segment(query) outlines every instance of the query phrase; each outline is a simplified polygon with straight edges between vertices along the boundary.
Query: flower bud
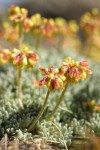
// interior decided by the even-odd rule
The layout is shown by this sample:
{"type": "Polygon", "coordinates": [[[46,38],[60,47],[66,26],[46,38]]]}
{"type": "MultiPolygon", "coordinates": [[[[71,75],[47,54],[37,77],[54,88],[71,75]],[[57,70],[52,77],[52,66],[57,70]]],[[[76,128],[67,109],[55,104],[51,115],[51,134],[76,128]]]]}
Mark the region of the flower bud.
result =
{"type": "Polygon", "coordinates": [[[28,62],[27,63],[27,58],[25,56],[22,61],[22,65],[25,66],[27,66],[28,62]]]}

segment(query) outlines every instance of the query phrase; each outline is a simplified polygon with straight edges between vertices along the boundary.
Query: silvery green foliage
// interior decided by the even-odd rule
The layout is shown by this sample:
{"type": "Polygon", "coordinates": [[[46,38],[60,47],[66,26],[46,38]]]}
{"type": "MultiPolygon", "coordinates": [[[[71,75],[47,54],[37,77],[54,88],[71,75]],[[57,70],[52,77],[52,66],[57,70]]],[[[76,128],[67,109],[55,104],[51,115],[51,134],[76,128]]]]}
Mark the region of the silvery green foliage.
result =
{"type": "Polygon", "coordinates": [[[7,66],[6,65],[4,69],[5,70],[1,69],[3,66],[0,66],[0,88],[1,89],[5,90],[9,88],[11,91],[13,87],[14,89],[15,81],[15,76],[16,72],[15,72],[14,68],[8,65],[7,66]]]}
{"type": "Polygon", "coordinates": [[[35,106],[23,107],[26,109],[22,110],[17,110],[18,106],[15,108],[14,106],[12,109],[12,113],[11,115],[9,109],[8,111],[6,106],[4,113],[5,111],[4,118],[2,128],[4,127],[4,130],[8,132],[8,133],[13,135],[14,131],[18,130],[19,129],[23,129],[21,130],[27,129],[27,128],[32,121],[33,121],[34,117],[36,117],[39,111],[39,106],[35,104],[35,106]]]}
{"type": "Polygon", "coordinates": [[[82,119],[78,121],[75,117],[71,122],[70,126],[73,128],[73,135],[77,137],[85,137],[85,134],[87,129],[86,125],[86,121],[83,119],[82,119]]]}
{"type": "Polygon", "coordinates": [[[32,135],[32,134],[27,132],[27,130],[22,131],[19,129],[17,130],[16,131],[16,135],[20,141],[21,140],[24,141],[29,140],[33,140],[32,135]]]}
{"type": "Polygon", "coordinates": [[[89,124],[91,128],[96,135],[100,136],[100,113],[94,113],[92,118],[90,120],[90,124],[89,124]]]}
{"type": "MultiPolygon", "coordinates": [[[[33,85],[33,81],[35,78],[40,79],[43,77],[38,69],[40,67],[47,67],[52,64],[53,65],[59,67],[65,57],[70,56],[74,59],[75,58],[78,60],[87,60],[87,58],[85,58],[79,55],[71,50],[63,50],[58,52],[55,50],[48,50],[42,49],[44,50],[38,51],[40,58],[39,62],[38,63],[35,68],[31,71],[25,70],[22,71],[22,79],[23,101],[25,109],[23,110],[20,109],[18,103],[17,95],[16,74],[16,69],[9,65],[4,68],[5,69],[1,68],[0,75],[0,134],[4,134],[4,132],[6,132],[12,135],[17,133],[15,132],[20,130],[23,134],[22,130],[27,129],[27,128],[32,121],[37,115],[43,103],[47,90],[44,86],[44,88],[40,88],[36,87],[33,85]]],[[[58,126],[61,126],[60,122],[65,125],[64,131],[68,136],[73,134],[72,133],[72,128],[76,130],[73,130],[79,135],[83,135],[85,128],[82,129],[82,124],[78,123],[78,121],[73,121],[73,127],[71,124],[71,130],[67,125],[67,124],[75,118],[79,119],[82,118],[87,118],[88,112],[87,114],[87,110],[83,109],[82,104],[83,101],[88,101],[92,99],[94,99],[98,102],[96,103],[99,104],[100,96],[100,91],[99,93],[100,85],[100,75],[99,71],[100,69],[100,65],[95,63],[92,63],[89,59],[93,71],[93,75],[90,76],[87,80],[71,86],[69,86],[64,97],[64,99],[61,104],[61,105],[55,114],[54,117],[56,121],[56,125],[58,122],[58,126]]],[[[43,118],[49,114],[52,110],[56,103],[57,99],[62,91],[56,91],[50,95],[48,102],[47,107],[40,121],[40,125],[42,126],[41,122],[42,122],[43,118]]],[[[44,127],[43,131],[48,129],[49,135],[51,135],[50,127],[47,128],[45,124],[44,123],[44,127]]],[[[67,139],[66,136],[65,139],[67,139]]],[[[62,126],[61,128],[62,131],[62,126]]]]}
{"type": "Polygon", "coordinates": [[[39,126],[39,136],[43,139],[49,142],[51,142],[49,141],[53,142],[57,144],[58,142],[59,146],[65,146],[64,144],[65,142],[68,146],[69,145],[71,144],[71,140],[73,132],[73,128],[68,126],[68,124],[62,125],[61,123],[55,122],[57,121],[51,122],[52,121],[47,122],[44,120],[39,126]]]}

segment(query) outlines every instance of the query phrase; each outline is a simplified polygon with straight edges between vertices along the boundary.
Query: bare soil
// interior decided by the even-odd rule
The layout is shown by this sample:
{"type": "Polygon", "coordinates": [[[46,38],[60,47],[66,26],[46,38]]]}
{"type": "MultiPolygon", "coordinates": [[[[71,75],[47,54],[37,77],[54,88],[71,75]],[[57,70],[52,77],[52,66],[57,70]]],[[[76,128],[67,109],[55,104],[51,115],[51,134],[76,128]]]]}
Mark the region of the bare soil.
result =
{"type": "Polygon", "coordinates": [[[53,146],[48,144],[44,142],[40,139],[37,139],[33,141],[28,141],[22,142],[24,141],[19,141],[17,138],[11,141],[7,138],[7,135],[4,135],[6,136],[2,138],[0,142],[0,150],[60,150],[58,148],[54,147],[53,146]]]}

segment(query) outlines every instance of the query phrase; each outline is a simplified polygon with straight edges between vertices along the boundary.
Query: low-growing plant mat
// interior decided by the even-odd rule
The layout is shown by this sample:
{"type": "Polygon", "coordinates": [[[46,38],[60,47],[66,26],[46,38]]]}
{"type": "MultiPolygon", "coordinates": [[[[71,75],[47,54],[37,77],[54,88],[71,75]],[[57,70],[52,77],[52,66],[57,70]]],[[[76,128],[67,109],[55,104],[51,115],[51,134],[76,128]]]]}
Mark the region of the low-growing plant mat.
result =
{"type": "MultiPolygon", "coordinates": [[[[1,119],[0,126],[0,138],[4,137],[4,135],[6,132],[11,139],[13,135],[15,139],[18,138],[20,141],[29,141],[30,144],[28,145],[31,147],[35,138],[44,140],[47,142],[51,140],[57,142],[56,147],[60,146],[60,150],[61,150],[65,147],[64,140],[65,140],[69,150],[71,143],[72,138],[75,136],[81,137],[85,136],[86,128],[88,122],[88,128],[92,128],[91,129],[95,135],[100,136],[100,113],[94,113],[90,106],[90,109],[82,104],[91,104],[88,102],[95,102],[99,106],[100,91],[99,93],[100,86],[99,82],[100,78],[99,69],[100,71],[100,64],[96,63],[89,60],[91,64],[91,67],[93,71],[93,75],[87,79],[88,80],[73,86],[69,87],[65,95],[64,100],[55,115],[55,124],[61,129],[62,135],[55,126],[53,126],[52,122],[47,122],[44,120],[45,116],[51,111],[56,102],[56,100],[59,90],[50,96],[50,101],[45,111],[38,124],[37,123],[36,133],[27,133],[26,130],[28,126],[34,118],[38,113],[42,105],[42,100],[44,96],[45,98],[45,94],[46,88],[39,88],[32,85],[34,79],[41,79],[41,75],[35,67],[33,75],[33,71],[28,72],[27,70],[23,70],[22,78],[23,82],[23,98],[24,108],[22,111],[18,106],[17,101],[16,94],[15,73],[15,69],[8,65],[3,68],[3,66],[0,67],[0,88],[1,86],[0,93],[1,93],[0,98],[0,109],[1,113],[0,118],[1,119]],[[32,137],[33,141],[28,140],[32,137]],[[63,133],[63,138],[62,136],[63,133]]],[[[41,67],[41,64],[46,67],[51,61],[54,66],[59,66],[64,57],[69,55],[73,58],[77,58],[80,60],[85,60],[85,58],[77,53],[73,52],[69,49],[67,50],[63,49],[62,51],[47,50],[43,49],[38,51],[38,53],[41,58],[40,62],[38,62],[38,67],[41,67]]],[[[19,142],[19,145],[24,145],[25,149],[28,150],[26,146],[25,142],[19,142]]],[[[8,142],[8,146],[13,144],[16,140],[12,141],[8,142]]],[[[71,150],[79,150],[75,148],[71,150]]],[[[53,142],[49,144],[55,144],[53,142]]],[[[49,150],[48,146],[46,150],[49,150]]],[[[17,150],[14,147],[13,150],[17,150]]],[[[52,148],[52,146],[49,147],[52,148]]],[[[92,149],[95,150],[97,149],[92,149]]]]}

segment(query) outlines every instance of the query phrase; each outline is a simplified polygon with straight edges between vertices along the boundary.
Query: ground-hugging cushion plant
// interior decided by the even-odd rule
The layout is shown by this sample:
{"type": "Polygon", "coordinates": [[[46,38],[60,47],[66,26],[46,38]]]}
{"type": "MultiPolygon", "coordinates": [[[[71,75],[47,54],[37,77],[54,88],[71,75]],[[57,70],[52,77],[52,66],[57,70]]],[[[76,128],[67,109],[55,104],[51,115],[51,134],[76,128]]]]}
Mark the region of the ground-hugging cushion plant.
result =
{"type": "MultiPolygon", "coordinates": [[[[28,72],[27,70],[23,72],[22,76],[23,84],[22,88],[23,90],[23,98],[25,110],[21,111],[18,106],[17,99],[15,98],[17,93],[15,92],[17,87],[15,83],[15,80],[13,75],[14,73],[14,68],[7,66],[7,70],[0,72],[1,76],[1,81],[5,81],[0,86],[4,91],[0,96],[1,100],[0,99],[1,106],[3,106],[1,109],[1,113],[0,117],[1,121],[0,123],[1,129],[0,133],[4,134],[4,132],[6,132],[11,135],[16,135],[16,134],[20,135],[19,133],[19,129],[23,131],[25,130],[34,118],[34,116],[36,117],[42,105],[43,101],[43,97],[45,97],[46,88],[39,88],[32,85],[33,79],[37,78],[41,78],[41,74],[37,71],[37,68],[33,68],[35,69],[34,72],[37,74],[33,74],[33,72],[34,71],[28,72]],[[8,87],[10,88],[5,88],[8,87]]],[[[69,125],[69,121],[74,119],[75,118],[80,119],[81,117],[86,115],[86,111],[83,110],[80,106],[81,101],[83,101],[87,98],[88,100],[95,99],[98,104],[99,100],[99,94],[98,90],[99,84],[98,80],[99,80],[98,76],[100,75],[98,73],[99,69],[99,65],[95,64],[96,63],[91,64],[94,74],[88,80],[83,83],[79,83],[78,85],[74,85],[71,87],[69,87],[64,97],[65,101],[62,101],[61,107],[59,108],[54,116],[56,121],[55,123],[58,125],[59,121],[68,126],[68,128],[66,128],[66,132],[68,132],[68,137],[67,137],[70,141],[70,136],[72,137],[73,132],[73,128],[72,127],[70,133],[68,129],[71,126],[66,124],[68,123],[69,125]],[[80,111],[80,117],[77,116],[79,115],[77,115],[80,111]],[[97,86],[93,87],[94,83],[97,86]],[[74,96],[77,95],[80,94],[80,96],[74,96]],[[74,104],[73,101],[77,101],[74,104]],[[84,94],[85,92],[85,96],[84,98],[84,94]],[[97,94],[94,93],[97,92],[97,94]]],[[[52,57],[53,51],[45,51],[44,49],[44,54],[43,56],[42,51],[39,52],[41,56],[41,60],[38,64],[39,67],[42,62],[44,66],[48,66],[51,62],[56,66],[61,64],[61,60],[60,59],[64,58],[64,56],[66,52],[63,50],[60,56],[57,51],[54,52],[59,59],[57,60],[56,60],[49,56],[51,55],[52,57]]],[[[40,132],[39,128],[40,127],[42,130],[42,125],[43,119],[45,116],[45,114],[49,114],[53,108],[53,106],[57,103],[53,100],[58,96],[59,91],[56,91],[50,95],[51,104],[49,102],[43,116],[40,120],[40,122],[39,127],[36,128],[36,135],[45,138],[42,132],[48,129],[48,131],[52,138],[55,138],[49,130],[49,126],[48,124],[48,128],[44,127],[44,129],[40,132]]],[[[71,53],[69,49],[68,51],[69,54],[73,55],[81,59],[82,57],[75,53],[71,53]]],[[[60,139],[55,139],[55,141],[60,141],[60,139]]],[[[53,126],[54,130],[56,130],[55,126],[54,128],[53,126]]],[[[24,132],[22,132],[24,137],[24,132]]],[[[81,129],[81,125],[79,125],[80,127],[81,129]]],[[[61,139],[62,141],[62,137],[61,135],[61,139]]],[[[43,125],[46,126],[46,124],[43,125]]]]}

